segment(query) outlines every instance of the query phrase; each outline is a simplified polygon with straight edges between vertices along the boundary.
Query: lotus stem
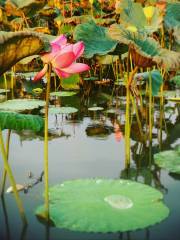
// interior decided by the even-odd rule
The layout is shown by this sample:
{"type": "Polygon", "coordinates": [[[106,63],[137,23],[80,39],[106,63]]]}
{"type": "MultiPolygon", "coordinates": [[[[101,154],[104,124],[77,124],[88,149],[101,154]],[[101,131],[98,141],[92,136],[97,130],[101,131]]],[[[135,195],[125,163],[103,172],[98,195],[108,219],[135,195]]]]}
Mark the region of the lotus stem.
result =
{"type": "Polygon", "coordinates": [[[10,183],[13,189],[13,191],[15,198],[20,214],[21,217],[24,224],[26,225],[27,223],[26,217],[24,211],[23,205],[18,193],[16,186],[16,183],[11,169],[8,163],[7,156],[7,154],[5,150],[3,138],[2,134],[2,130],[0,128],[0,148],[4,164],[4,166],[7,172],[8,178],[9,176],[10,183]]]}
{"type": "Polygon", "coordinates": [[[6,73],[3,74],[4,78],[4,87],[6,91],[6,101],[7,99],[7,80],[6,73]]]}
{"type": "MultiPolygon", "coordinates": [[[[9,147],[11,132],[10,128],[8,131],[7,137],[6,148],[6,156],[8,162],[9,156],[9,147]]],[[[7,172],[5,168],[4,168],[3,173],[2,182],[1,195],[0,193],[1,197],[4,193],[6,180],[7,172]]]]}
{"type": "Polygon", "coordinates": [[[130,90],[128,85],[128,81],[127,80],[126,87],[126,109],[125,120],[126,118],[125,127],[125,167],[127,168],[130,164],[130,90]]]}
{"type": "Polygon", "coordinates": [[[137,121],[140,133],[144,140],[144,135],[142,129],[142,125],[140,120],[138,111],[137,106],[135,103],[133,96],[131,94],[131,100],[133,105],[134,111],[135,109],[136,117],[137,121]]]}
{"type": "Polygon", "coordinates": [[[12,67],[11,72],[11,86],[12,96],[12,100],[14,97],[14,67],[12,67]]]}
{"type": "Polygon", "coordinates": [[[50,63],[48,66],[47,81],[46,97],[45,114],[45,122],[44,139],[44,166],[45,184],[45,217],[48,222],[49,219],[49,187],[48,164],[48,117],[49,103],[50,85],[51,75],[51,71],[52,67],[50,63]]]}
{"type": "Polygon", "coordinates": [[[163,116],[163,107],[164,103],[163,92],[163,84],[160,89],[160,119],[159,128],[160,126],[159,131],[160,131],[159,138],[159,147],[161,151],[162,143],[162,130],[163,116]]]}
{"type": "Polygon", "coordinates": [[[127,83],[128,89],[130,87],[132,82],[134,78],[134,76],[138,70],[138,66],[136,66],[131,73],[128,79],[128,85],[127,83]]]}
{"type": "Polygon", "coordinates": [[[152,77],[150,71],[149,73],[149,141],[151,144],[152,140],[152,77]]]}

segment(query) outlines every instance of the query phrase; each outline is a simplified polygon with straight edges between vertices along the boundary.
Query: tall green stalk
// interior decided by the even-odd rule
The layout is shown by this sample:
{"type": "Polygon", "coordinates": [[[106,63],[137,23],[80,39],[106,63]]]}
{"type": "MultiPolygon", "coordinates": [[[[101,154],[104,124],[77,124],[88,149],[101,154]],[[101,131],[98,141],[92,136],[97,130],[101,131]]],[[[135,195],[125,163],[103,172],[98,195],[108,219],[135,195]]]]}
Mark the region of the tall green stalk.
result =
{"type": "Polygon", "coordinates": [[[152,101],[152,77],[150,71],[149,74],[149,141],[151,144],[152,140],[152,110],[153,106],[152,101]]]}
{"type": "Polygon", "coordinates": [[[4,80],[4,87],[6,91],[6,101],[7,99],[7,78],[6,73],[3,74],[4,80]]]}
{"type": "Polygon", "coordinates": [[[9,176],[10,183],[13,189],[13,191],[18,208],[23,222],[25,224],[27,224],[26,216],[25,215],[23,205],[18,193],[16,186],[16,183],[11,169],[8,163],[7,159],[7,155],[5,149],[2,133],[2,131],[0,128],[0,148],[4,164],[4,166],[7,172],[8,178],[9,176]]]}
{"type": "Polygon", "coordinates": [[[45,217],[47,220],[48,222],[49,218],[49,187],[48,164],[48,119],[49,101],[50,88],[51,72],[52,68],[51,64],[48,65],[47,82],[46,97],[45,114],[45,122],[44,139],[44,167],[45,185],[45,217]]]}
{"type": "Polygon", "coordinates": [[[126,84],[126,108],[125,121],[126,119],[125,128],[125,164],[127,168],[130,164],[130,131],[131,127],[130,122],[130,103],[131,105],[130,98],[130,90],[131,84],[133,80],[134,76],[136,73],[138,69],[137,65],[132,72],[130,74],[128,78],[128,80],[126,84]]]}
{"type": "MultiPolygon", "coordinates": [[[[3,173],[2,182],[1,191],[1,195],[0,193],[1,197],[4,193],[6,180],[7,172],[5,168],[4,167],[3,173]]],[[[9,156],[9,147],[11,132],[10,128],[8,131],[6,145],[6,158],[8,162],[9,156]]]]}

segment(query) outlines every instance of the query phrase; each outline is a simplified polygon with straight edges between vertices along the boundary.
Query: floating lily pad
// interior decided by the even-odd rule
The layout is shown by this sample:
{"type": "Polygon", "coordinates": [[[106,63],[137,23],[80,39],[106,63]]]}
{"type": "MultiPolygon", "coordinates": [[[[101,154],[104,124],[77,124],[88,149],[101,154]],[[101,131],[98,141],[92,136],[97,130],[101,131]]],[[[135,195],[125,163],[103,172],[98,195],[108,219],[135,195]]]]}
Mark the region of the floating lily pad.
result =
{"type": "Polygon", "coordinates": [[[180,97],[171,97],[167,99],[167,100],[175,102],[179,102],[178,103],[180,102],[180,97]]]}
{"type": "Polygon", "coordinates": [[[87,109],[90,111],[101,111],[105,108],[101,107],[91,107],[87,109]]]}
{"type": "MultiPolygon", "coordinates": [[[[145,228],[160,222],[168,216],[169,212],[168,208],[162,203],[163,196],[162,193],[153,188],[143,184],[127,180],[116,180],[94,179],[85,179],[81,180],[77,180],[64,182],[63,184],[57,185],[50,189],[50,219],[52,220],[56,227],[77,231],[94,232],[100,232],[104,233],[111,232],[121,232],[145,228]]],[[[44,207],[42,206],[37,209],[36,213],[38,217],[43,217],[44,207]]]]}
{"type": "Polygon", "coordinates": [[[94,81],[98,80],[98,77],[86,77],[84,78],[83,79],[83,80],[88,81],[94,81]]]}
{"type": "Polygon", "coordinates": [[[35,109],[41,107],[43,107],[45,105],[45,101],[33,99],[12,99],[14,100],[9,100],[0,104],[0,111],[22,111],[35,109]]]}
{"type": "Polygon", "coordinates": [[[173,150],[163,151],[154,155],[155,163],[160,167],[168,170],[169,172],[176,173],[180,174],[180,146],[177,150],[173,150]]]}
{"type": "Polygon", "coordinates": [[[5,90],[7,89],[0,89],[0,94],[8,92],[10,92],[10,90],[9,89],[5,90]]]}
{"type": "Polygon", "coordinates": [[[50,96],[65,97],[73,96],[77,94],[77,92],[71,91],[61,91],[59,92],[52,92],[51,91],[50,96]]]}
{"type": "Polygon", "coordinates": [[[44,119],[39,116],[27,114],[22,114],[11,112],[0,112],[0,128],[3,129],[11,129],[19,131],[22,130],[31,130],[35,132],[40,132],[44,127],[44,119]]]}
{"type": "MultiPolygon", "coordinates": [[[[59,107],[51,106],[53,107],[49,107],[49,114],[72,114],[78,112],[78,109],[77,109],[73,107],[59,107]]],[[[43,109],[42,108],[41,113],[43,113],[46,111],[43,109]]]]}

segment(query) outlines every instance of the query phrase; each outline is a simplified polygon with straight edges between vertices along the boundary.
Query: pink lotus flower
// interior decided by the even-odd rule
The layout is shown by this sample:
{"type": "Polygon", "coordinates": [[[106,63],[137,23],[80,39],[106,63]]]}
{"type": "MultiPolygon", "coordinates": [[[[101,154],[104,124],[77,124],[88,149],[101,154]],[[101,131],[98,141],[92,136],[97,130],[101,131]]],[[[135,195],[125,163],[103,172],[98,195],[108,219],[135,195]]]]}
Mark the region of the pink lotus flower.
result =
{"type": "Polygon", "coordinates": [[[50,63],[52,64],[52,68],[53,70],[59,77],[66,78],[75,73],[79,73],[90,69],[88,65],[81,63],[76,63],[75,61],[83,54],[84,50],[84,45],[82,41],[78,42],[75,44],[68,44],[67,41],[66,37],[63,35],[61,35],[53,41],[51,43],[51,52],[41,54],[41,58],[44,63],[44,67],[41,71],[36,74],[33,81],[37,81],[41,79],[46,73],[48,69],[48,64],[50,63]]]}

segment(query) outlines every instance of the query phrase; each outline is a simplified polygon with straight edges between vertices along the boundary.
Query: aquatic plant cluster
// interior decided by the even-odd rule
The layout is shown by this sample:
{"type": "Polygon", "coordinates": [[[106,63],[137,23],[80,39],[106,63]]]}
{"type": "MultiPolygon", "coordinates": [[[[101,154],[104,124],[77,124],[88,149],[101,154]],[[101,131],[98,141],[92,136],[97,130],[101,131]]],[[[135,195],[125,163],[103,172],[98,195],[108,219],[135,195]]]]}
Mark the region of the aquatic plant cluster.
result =
{"type": "Polygon", "coordinates": [[[91,137],[98,136],[102,137],[113,132],[118,142],[124,139],[124,164],[127,171],[131,172],[133,150],[132,139],[135,135],[137,140],[151,152],[154,139],[154,129],[159,129],[157,140],[159,144],[159,148],[154,155],[154,162],[159,169],[165,169],[171,174],[180,174],[180,148],[162,150],[163,133],[168,134],[165,108],[167,103],[173,103],[170,111],[174,111],[178,122],[180,117],[180,21],[179,17],[180,7],[179,1],[139,0],[100,0],[71,0],[67,1],[43,0],[6,0],[0,2],[0,149],[4,166],[1,187],[1,195],[4,195],[7,175],[11,186],[9,192],[13,192],[23,223],[28,224],[19,191],[31,188],[41,181],[44,175],[44,205],[36,208],[36,215],[47,223],[52,222],[57,227],[75,231],[97,233],[124,232],[142,229],[160,222],[169,216],[169,209],[163,202],[163,194],[154,188],[130,179],[115,179],[103,179],[98,176],[94,179],[82,179],[67,181],[49,188],[49,160],[48,143],[51,137],[56,135],[51,134],[49,127],[49,117],[54,114],[57,121],[59,115],[73,118],[86,107],[94,122],[86,128],[86,134],[91,137]],[[41,136],[44,142],[44,171],[35,183],[25,186],[17,184],[9,162],[9,144],[11,131],[23,132],[25,129],[41,136]],[[89,98],[96,90],[106,101],[105,111],[104,105],[91,104],[89,98]],[[63,98],[72,98],[77,96],[83,104],[77,109],[73,104],[63,105],[63,98]],[[99,112],[104,112],[106,116],[110,116],[112,126],[105,125],[102,118],[98,123],[99,112]],[[118,102],[124,98],[124,123],[121,122],[121,106],[118,102]],[[4,137],[6,133],[8,141],[5,147],[4,137]],[[157,118],[157,107],[159,110],[157,118]]]}

